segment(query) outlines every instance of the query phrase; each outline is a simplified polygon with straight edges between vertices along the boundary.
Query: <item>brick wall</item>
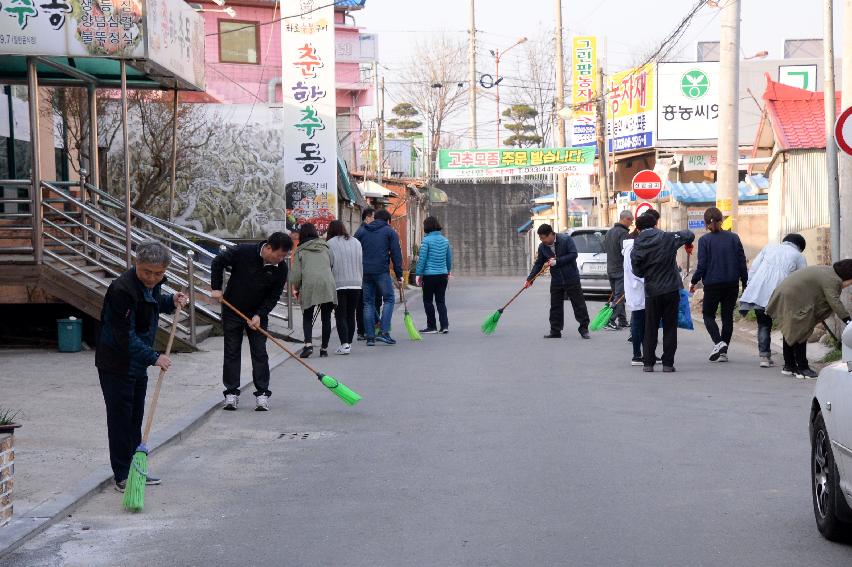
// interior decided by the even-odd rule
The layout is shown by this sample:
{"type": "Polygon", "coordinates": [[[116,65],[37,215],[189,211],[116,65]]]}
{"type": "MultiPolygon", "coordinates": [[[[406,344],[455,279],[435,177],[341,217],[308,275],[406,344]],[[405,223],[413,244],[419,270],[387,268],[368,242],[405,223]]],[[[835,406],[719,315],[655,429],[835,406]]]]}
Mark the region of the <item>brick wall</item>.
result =
{"type": "Polygon", "coordinates": [[[13,436],[9,434],[0,434],[0,526],[4,526],[11,520],[13,511],[12,500],[12,494],[14,478],[14,455],[13,436]]]}

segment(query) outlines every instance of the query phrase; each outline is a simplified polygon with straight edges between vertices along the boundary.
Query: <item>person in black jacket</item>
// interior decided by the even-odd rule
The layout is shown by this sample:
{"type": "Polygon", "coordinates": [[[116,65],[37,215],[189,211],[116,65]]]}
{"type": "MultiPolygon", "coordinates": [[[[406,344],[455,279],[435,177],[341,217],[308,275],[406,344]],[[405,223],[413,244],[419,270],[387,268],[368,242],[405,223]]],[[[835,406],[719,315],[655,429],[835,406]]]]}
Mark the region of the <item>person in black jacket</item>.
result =
{"type": "Polygon", "coordinates": [[[696,236],[690,231],[664,232],[654,227],[656,220],[641,223],[637,222],[637,226],[647,226],[637,235],[631,254],[631,264],[635,277],[644,278],[646,300],[645,319],[645,331],[643,343],[644,372],[653,372],[656,361],[655,355],[658,338],[658,333],[654,331],[659,328],[661,320],[663,327],[663,346],[662,363],[664,372],[675,372],[674,359],[677,346],[677,325],[680,291],[683,287],[676,260],[677,252],[681,246],[690,245],[696,236]]]}
{"type": "Polygon", "coordinates": [[[714,345],[709,357],[710,362],[728,362],[728,349],[733,333],[733,316],[739,295],[740,285],[745,289],[748,281],[748,268],[743,246],[737,234],[721,228],[724,218],[721,210],[715,207],[709,207],[704,214],[704,222],[709,232],[701,237],[698,242],[697,269],[691,280],[690,292],[694,292],[696,283],[703,280],[704,288],[704,297],[702,311],[704,323],[714,345]],[[716,321],[716,314],[721,306],[722,329],[721,334],[716,321]]]}
{"type": "MultiPolygon", "coordinates": [[[[167,247],[156,241],[146,241],[137,245],[135,267],[123,273],[111,283],[105,296],[100,319],[100,331],[97,344],[95,361],[106,407],[110,460],[114,476],[116,490],[124,492],[133,454],[141,441],[141,430],[147,386],[147,368],[153,365],[167,371],[171,365],[170,358],[153,350],[160,313],[173,313],[178,305],[187,303],[185,294],[163,294],[162,289],[166,270],[171,260],[171,253],[167,247]]],[[[146,484],[159,484],[159,479],[148,474],[146,484]]]]}
{"type": "Polygon", "coordinates": [[[550,225],[544,224],[538,228],[537,233],[541,242],[538,249],[537,259],[525,283],[525,288],[532,286],[535,277],[547,263],[550,268],[551,283],[550,292],[551,296],[550,309],[550,333],[543,338],[560,338],[564,323],[564,300],[571,299],[575,320],[579,323],[578,331],[583,339],[590,339],[588,328],[590,320],[580,282],[580,276],[576,261],[578,256],[574,240],[567,234],[556,234],[550,225]]]}
{"type": "Polygon", "coordinates": [[[625,301],[618,301],[624,294],[624,271],[623,242],[628,237],[630,228],[634,220],[633,214],[627,209],[620,213],[618,222],[614,224],[612,228],[608,230],[604,239],[603,247],[607,255],[607,271],[612,291],[612,300],[617,302],[613,310],[613,316],[607,328],[614,330],[618,330],[629,326],[626,318],[625,301]]]}
{"type": "Polygon", "coordinates": [[[268,314],[272,311],[280,297],[287,279],[287,266],[285,260],[292,249],[293,243],[289,236],[281,232],[275,232],[259,244],[243,244],[227,249],[216,256],[211,265],[211,279],[212,297],[219,302],[223,297],[252,320],[248,325],[226,306],[222,306],[222,323],[224,338],[223,380],[225,400],[223,410],[237,410],[240,390],[241,347],[244,330],[249,342],[256,401],[256,411],[267,411],[268,407],[270,373],[266,348],[266,337],[256,329],[268,327],[268,314]],[[222,293],[224,268],[230,268],[231,275],[226,290],[222,293]]]}

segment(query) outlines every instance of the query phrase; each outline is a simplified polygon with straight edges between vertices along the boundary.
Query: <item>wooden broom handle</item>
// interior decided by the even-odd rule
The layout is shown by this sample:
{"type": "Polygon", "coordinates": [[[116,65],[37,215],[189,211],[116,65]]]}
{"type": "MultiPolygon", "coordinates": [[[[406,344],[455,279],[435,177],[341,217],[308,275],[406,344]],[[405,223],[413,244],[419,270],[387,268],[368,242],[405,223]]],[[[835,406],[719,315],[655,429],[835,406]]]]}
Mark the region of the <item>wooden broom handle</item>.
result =
{"type": "MultiPolygon", "coordinates": [[[[148,438],[151,430],[156,407],[160,393],[161,387],[166,371],[161,368],[159,374],[152,399],[150,403],[143,436],[142,443],[147,445],[148,438]]],[[[182,311],[182,306],[178,306],[174,314],[169,336],[164,354],[168,357],[170,355],[177,327],[178,319],[182,311]]]]}
{"type": "MultiPolygon", "coordinates": [[[[501,309],[501,311],[506,309],[515,299],[521,295],[521,293],[528,287],[522,287],[501,309]]],[[[547,271],[548,271],[550,266],[546,262],[541,270],[534,276],[530,282],[534,282],[538,277],[542,275],[547,271]]]]}
{"type": "MultiPolygon", "coordinates": [[[[257,331],[264,335],[268,339],[274,343],[280,348],[290,355],[290,357],[294,359],[311,372],[316,375],[320,375],[321,374],[310,366],[286,347],[277,339],[261,327],[257,327],[257,331]]],[[[221,298],[221,302],[230,309],[247,323],[251,323],[251,320],[223,297],[221,298]]]]}

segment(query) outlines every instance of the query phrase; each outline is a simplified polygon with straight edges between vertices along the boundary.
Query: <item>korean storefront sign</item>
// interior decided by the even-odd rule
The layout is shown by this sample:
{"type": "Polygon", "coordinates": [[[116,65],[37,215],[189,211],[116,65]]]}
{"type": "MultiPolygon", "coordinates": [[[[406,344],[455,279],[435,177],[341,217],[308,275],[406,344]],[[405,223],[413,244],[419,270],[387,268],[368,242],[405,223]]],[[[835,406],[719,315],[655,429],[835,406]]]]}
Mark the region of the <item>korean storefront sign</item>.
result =
{"type": "Polygon", "coordinates": [[[438,163],[439,177],[443,179],[472,179],[511,176],[525,176],[558,173],[590,175],[594,173],[594,161],[595,151],[593,147],[569,148],[488,149],[484,150],[439,150],[438,163]]]}
{"type": "Polygon", "coordinates": [[[685,63],[659,63],[657,73],[657,140],[706,140],[718,138],[719,126],[719,62],[687,62],[685,63]]]}
{"type": "Polygon", "coordinates": [[[654,108],[655,69],[653,64],[648,64],[642,67],[616,73],[607,80],[607,124],[608,150],[618,152],[652,147],[654,143],[654,134],[656,119],[654,108]]]}
{"type": "Polygon", "coordinates": [[[596,37],[592,36],[579,36],[572,39],[572,98],[571,102],[573,110],[572,127],[572,142],[574,146],[594,145],[595,141],[595,105],[593,100],[599,91],[597,60],[596,37]]]}
{"type": "Polygon", "coordinates": [[[324,0],[304,0],[282,4],[282,39],[284,146],[284,167],[285,195],[289,228],[294,229],[305,223],[313,223],[321,233],[336,216],[337,194],[337,140],[336,123],[334,7],[324,0]]]}

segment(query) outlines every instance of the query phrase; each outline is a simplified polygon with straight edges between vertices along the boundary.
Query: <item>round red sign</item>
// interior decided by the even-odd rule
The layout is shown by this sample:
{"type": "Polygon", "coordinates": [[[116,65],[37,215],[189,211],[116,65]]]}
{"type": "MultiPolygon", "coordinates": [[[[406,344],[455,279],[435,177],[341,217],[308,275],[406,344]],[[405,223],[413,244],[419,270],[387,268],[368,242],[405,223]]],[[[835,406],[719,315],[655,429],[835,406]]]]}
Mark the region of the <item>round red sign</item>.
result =
{"type": "Polygon", "coordinates": [[[633,191],[639,199],[652,200],[659,196],[662,189],[662,181],[659,175],[650,170],[644,170],[637,173],[633,178],[631,186],[633,191]]]}

